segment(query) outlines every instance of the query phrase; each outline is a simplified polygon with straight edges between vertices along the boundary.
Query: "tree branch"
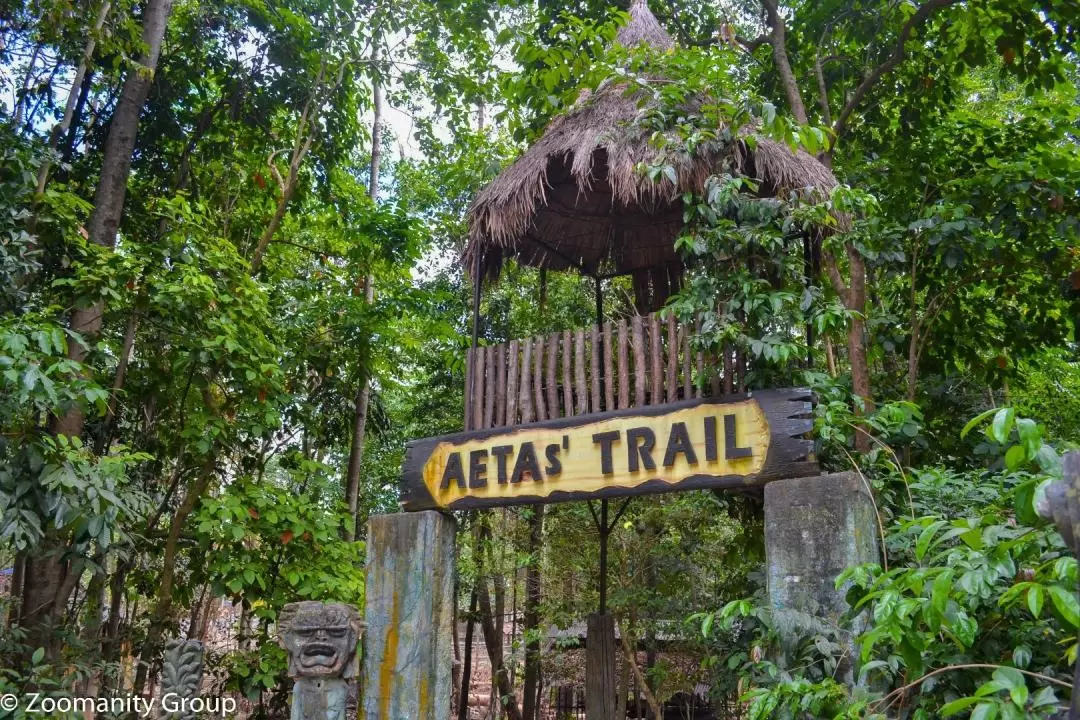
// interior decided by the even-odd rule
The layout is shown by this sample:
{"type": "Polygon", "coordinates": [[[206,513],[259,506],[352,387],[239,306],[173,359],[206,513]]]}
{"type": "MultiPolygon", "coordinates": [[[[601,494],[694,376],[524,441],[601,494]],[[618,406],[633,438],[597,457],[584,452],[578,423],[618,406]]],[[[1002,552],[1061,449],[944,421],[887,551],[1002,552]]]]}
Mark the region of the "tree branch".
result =
{"type": "MultiPolygon", "coordinates": [[[[901,29],[896,45],[890,57],[868,74],[859,84],[838,117],[833,128],[834,134],[837,138],[842,134],[853,111],[873,86],[886,74],[894,69],[904,58],[906,54],[905,45],[916,27],[923,23],[928,17],[938,10],[958,3],[961,0],[928,0],[908,20],[901,29]]],[[[767,6],[773,0],[762,0],[767,6]]]]}
{"type": "Polygon", "coordinates": [[[819,104],[821,108],[823,121],[825,125],[832,125],[831,114],[828,97],[828,89],[824,78],[823,69],[824,60],[819,56],[815,56],[814,71],[817,83],[818,89],[819,104]]]}
{"type": "Polygon", "coordinates": [[[791,110],[797,121],[802,125],[808,125],[808,118],[805,108],[786,50],[786,31],[783,19],[780,15],[776,0],[762,0],[762,5],[766,12],[768,25],[771,29],[769,41],[772,46],[774,61],[791,110]]]}

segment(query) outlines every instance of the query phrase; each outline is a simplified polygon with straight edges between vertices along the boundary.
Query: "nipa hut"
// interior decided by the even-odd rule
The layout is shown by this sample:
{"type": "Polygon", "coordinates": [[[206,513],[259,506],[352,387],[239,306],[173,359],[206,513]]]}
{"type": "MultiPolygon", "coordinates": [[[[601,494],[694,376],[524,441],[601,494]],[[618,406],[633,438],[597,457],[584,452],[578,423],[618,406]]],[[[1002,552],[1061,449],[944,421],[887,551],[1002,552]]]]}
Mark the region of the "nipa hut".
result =
{"type": "MultiPolygon", "coordinates": [[[[660,152],[649,143],[650,133],[634,123],[647,108],[622,85],[612,84],[591,93],[585,90],[571,110],[551,121],[541,138],[479,193],[469,213],[469,236],[462,261],[472,274],[479,268],[482,277],[496,278],[504,261],[511,258],[520,264],[553,270],[574,270],[593,277],[632,276],[638,313],[657,311],[681,283],[683,265],[673,245],[682,225],[682,192],[702,192],[706,180],[724,167],[737,174],[755,179],[763,196],[786,196],[792,191],[808,189],[826,192],[837,184],[830,170],[805,151],[793,152],[787,145],[759,136],[750,144],[744,138],[752,129],[743,128],[726,148],[702,147],[695,156],[666,157],[676,170],[676,183],[664,175],[654,181],[643,176],[637,166],[656,161],[660,152]]],[[[643,0],[633,0],[629,23],[620,29],[616,41],[628,47],[644,43],[663,51],[675,45],[643,0]]]]}
{"type": "MultiPolygon", "coordinates": [[[[734,350],[710,358],[690,349],[692,329],[656,312],[681,285],[684,267],[674,245],[683,225],[683,192],[702,193],[709,177],[726,172],[755,179],[762,196],[786,197],[793,192],[826,192],[837,184],[830,170],[809,154],[755,134],[752,127],[734,129],[728,142],[699,145],[695,153],[662,158],[676,172],[649,179],[638,168],[660,162],[660,151],[650,143],[650,132],[635,121],[650,109],[622,84],[615,83],[582,93],[572,109],[552,120],[539,139],[477,195],[468,215],[469,237],[461,260],[474,280],[474,346],[466,357],[465,426],[471,430],[528,423],[590,413],[666,403],[745,390],[746,359],[734,350]],[[548,270],[579,272],[596,280],[598,317],[595,327],[495,345],[476,346],[481,278],[496,279],[507,260],[548,270]],[[601,316],[602,279],[628,275],[633,279],[636,316],[608,323],[601,316]],[[695,385],[705,367],[717,368],[710,389],[695,385]]],[[[633,0],[628,24],[620,29],[616,41],[630,48],[644,42],[661,52],[675,45],[643,0],[633,0]]]]}

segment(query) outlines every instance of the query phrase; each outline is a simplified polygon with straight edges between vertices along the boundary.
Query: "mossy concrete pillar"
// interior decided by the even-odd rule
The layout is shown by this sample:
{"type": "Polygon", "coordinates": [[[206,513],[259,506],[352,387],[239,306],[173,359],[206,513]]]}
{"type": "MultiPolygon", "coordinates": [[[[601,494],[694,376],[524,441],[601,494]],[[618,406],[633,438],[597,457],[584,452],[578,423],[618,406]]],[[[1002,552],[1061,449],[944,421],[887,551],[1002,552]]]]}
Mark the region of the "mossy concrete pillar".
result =
{"type": "Polygon", "coordinates": [[[435,511],[373,516],[368,525],[366,584],[366,625],[362,717],[368,720],[445,720],[450,716],[453,626],[454,520],[435,511]]]}
{"type": "MultiPolygon", "coordinates": [[[[780,622],[780,627],[789,626],[792,631],[816,632],[807,625],[816,625],[820,629],[836,625],[848,608],[845,601],[846,587],[836,588],[835,581],[839,574],[849,566],[880,561],[874,503],[861,477],[852,471],[818,476],[775,481],[766,485],[764,491],[765,533],[768,595],[772,606],[788,622],[780,622]]],[[[838,633],[837,640],[850,646],[852,638],[850,634],[838,633]]],[[[851,682],[851,667],[843,667],[845,678],[851,682]]],[[[855,633],[863,630],[856,624],[855,633]]]]}

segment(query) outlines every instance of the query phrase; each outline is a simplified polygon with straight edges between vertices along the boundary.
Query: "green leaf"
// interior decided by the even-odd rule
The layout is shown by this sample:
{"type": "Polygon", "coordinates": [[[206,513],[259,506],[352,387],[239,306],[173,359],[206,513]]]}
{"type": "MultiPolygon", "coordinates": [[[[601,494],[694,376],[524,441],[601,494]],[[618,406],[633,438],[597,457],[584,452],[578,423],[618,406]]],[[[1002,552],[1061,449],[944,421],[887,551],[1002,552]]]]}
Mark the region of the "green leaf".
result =
{"type": "Polygon", "coordinates": [[[1028,608],[1035,618],[1039,618],[1044,602],[1044,590],[1043,586],[1036,584],[1032,584],[1028,590],[1026,599],[1028,608]]]}
{"type": "Polygon", "coordinates": [[[934,536],[947,522],[942,519],[932,523],[921,532],[916,542],[915,551],[916,559],[921,562],[926,553],[931,542],[934,536]]]}
{"type": "Polygon", "coordinates": [[[939,574],[935,579],[932,585],[931,600],[932,607],[940,613],[945,612],[955,573],[953,569],[949,568],[939,574]]]}
{"type": "Polygon", "coordinates": [[[1014,668],[1008,667],[1000,667],[995,669],[992,676],[994,680],[1001,684],[1003,688],[1011,690],[1017,687],[1023,686],[1026,687],[1024,678],[1022,674],[1014,668]]]}
{"type": "Polygon", "coordinates": [[[982,703],[975,708],[970,717],[970,720],[993,720],[997,717],[998,711],[997,705],[988,703],[982,703]]]}
{"type": "Polygon", "coordinates": [[[993,415],[997,412],[997,408],[991,408],[991,409],[983,412],[973,418],[965,425],[960,434],[960,438],[963,439],[977,426],[983,422],[987,418],[993,415]]]}
{"type": "Polygon", "coordinates": [[[1022,445],[1018,444],[1012,446],[1006,451],[1005,458],[1005,464],[1009,470],[1015,470],[1021,467],[1025,462],[1027,458],[1027,453],[1022,445]]]}
{"type": "Polygon", "coordinates": [[[988,432],[990,439],[994,440],[1003,446],[1007,441],[1015,420],[1015,411],[1011,408],[1002,408],[995,414],[988,432]]]}
{"type": "Polygon", "coordinates": [[[1033,695],[1031,700],[1033,708],[1043,707],[1058,704],[1058,699],[1052,687],[1047,686],[1040,689],[1033,695]]]}
{"type": "Polygon", "coordinates": [[[948,703],[942,706],[939,711],[942,717],[947,717],[966,709],[972,705],[979,702],[979,698],[975,697],[966,697],[948,703]]]}
{"type": "Polygon", "coordinates": [[[32,655],[32,664],[36,666],[40,664],[45,654],[45,647],[38,647],[32,655]]]}
{"type": "Polygon", "coordinates": [[[1047,588],[1054,606],[1065,620],[1074,628],[1080,628],[1080,603],[1075,594],[1058,585],[1052,585],[1047,588]]]}

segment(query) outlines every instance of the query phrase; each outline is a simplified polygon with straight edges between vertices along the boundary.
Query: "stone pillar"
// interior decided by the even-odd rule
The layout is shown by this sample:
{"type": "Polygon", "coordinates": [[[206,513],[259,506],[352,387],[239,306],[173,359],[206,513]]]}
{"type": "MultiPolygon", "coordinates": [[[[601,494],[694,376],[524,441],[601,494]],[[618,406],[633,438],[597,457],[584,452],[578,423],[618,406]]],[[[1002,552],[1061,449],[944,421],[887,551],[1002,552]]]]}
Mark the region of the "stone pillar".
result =
{"type": "MultiPolygon", "coordinates": [[[[765,532],[768,596],[775,611],[793,611],[818,618],[835,626],[848,607],[845,601],[846,588],[835,589],[835,579],[846,567],[869,562],[880,562],[874,504],[861,478],[853,471],[819,476],[775,481],[766,485],[764,491],[765,532]]],[[[846,681],[852,682],[851,668],[843,668],[846,681]]],[[[850,644],[852,637],[843,638],[850,644]]]]}
{"type": "Polygon", "coordinates": [[[455,522],[450,518],[434,511],[373,516],[368,523],[366,599],[366,636],[363,675],[363,719],[368,720],[446,720],[450,715],[452,663],[454,549],[455,522]]]}

